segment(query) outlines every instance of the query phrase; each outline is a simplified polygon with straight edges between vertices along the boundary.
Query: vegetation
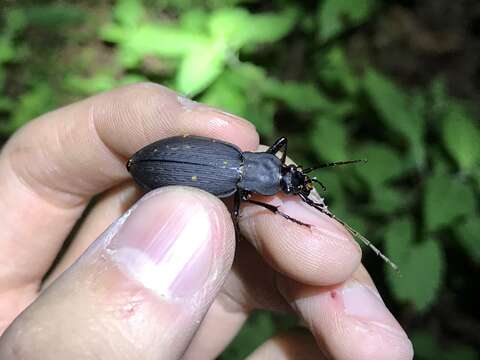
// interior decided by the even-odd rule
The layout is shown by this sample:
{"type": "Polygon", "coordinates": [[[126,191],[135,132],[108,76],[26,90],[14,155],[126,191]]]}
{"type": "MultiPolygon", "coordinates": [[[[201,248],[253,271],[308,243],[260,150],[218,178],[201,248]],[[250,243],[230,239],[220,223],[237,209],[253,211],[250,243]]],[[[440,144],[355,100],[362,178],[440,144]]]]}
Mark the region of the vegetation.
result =
{"type": "MultiPolygon", "coordinates": [[[[133,0],[64,2],[58,1],[25,1],[4,3],[0,2],[0,132],[4,139],[35,116],[74,100],[130,82],[153,81],[167,85],[191,97],[247,118],[256,125],[264,143],[271,143],[279,134],[288,136],[290,153],[300,164],[311,165],[334,160],[368,158],[367,164],[318,172],[327,189],[326,198],[333,211],[370,238],[400,267],[402,276],[397,276],[366,249],[365,261],[389,305],[412,336],[418,359],[476,359],[475,348],[480,348],[480,318],[474,295],[480,261],[479,195],[480,191],[480,131],[478,109],[466,100],[450,95],[450,85],[441,72],[426,81],[416,82],[389,71],[369,51],[367,39],[398,2],[375,0],[325,0],[317,2],[238,0],[133,0]]],[[[293,320],[261,311],[253,316],[234,342],[222,355],[222,359],[240,359],[277,330],[294,325],[293,320]]]]}

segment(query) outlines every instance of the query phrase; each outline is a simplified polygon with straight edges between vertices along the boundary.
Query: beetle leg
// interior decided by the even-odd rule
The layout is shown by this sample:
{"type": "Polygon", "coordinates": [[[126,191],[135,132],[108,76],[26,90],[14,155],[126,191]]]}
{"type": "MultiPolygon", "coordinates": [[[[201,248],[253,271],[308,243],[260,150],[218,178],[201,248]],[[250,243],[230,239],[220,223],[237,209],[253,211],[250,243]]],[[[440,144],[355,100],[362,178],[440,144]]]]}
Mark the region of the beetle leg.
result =
{"type": "Polygon", "coordinates": [[[306,196],[304,195],[299,195],[302,200],[303,201],[309,205],[315,208],[329,216],[334,218],[334,215],[328,211],[326,204],[320,203],[315,202],[306,196]]]}
{"type": "Polygon", "coordinates": [[[237,242],[240,238],[240,232],[238,222],[238,218],[240,206],[242,198],[242,195],[240,190],[238,190],[234,195],[234,201],[233,208],[231,214],[231,215],[235,230],[235,238],[237,242]]]}
{"type": "Polygon", "coordinates": [[[250,191],[241,191],[241,200],[246,201],[247,201],[251,198],[252,194],[250,191]]]}
{"type": "Polygon", "coordinates": [[[286,137],[281,137],[274,142],[274,144],[267,149],[266,153],[275,154],[280,150],[283,148],[283,150],[281,160],[282,164],[285,164],[287,152],[287,142],[288,142],[286,137]]]}
{"type": "Polygon", "coordinates": [[[327,209],[325,205],[320,203],[315,202],[306,196],[300,195],[301,199],[306,203],[311,206],[335,220],[344,226],[351,235],[360,240],[367,246],[377,255],[380,257],[388,264],[389,264],[398,274],[399,270],[396,264],[394,263],[387,257],[375,246],[371,242],[371,241],[366,238],[342,220],[337,217],[327,209]]]}
{"type": "Polygon", "coordinates": [[[250,200],[245,200],[248,202],[253,204],[258,205],[274,213],[274,214],[278,214],[285,218],[298,224],[301,225],[305,226],[310,227],[310,225],[302,222],[294,218],[279,210],[277,209],[279,208],[273,205],[249,199],[250,200]]]}
{"type": "Polygon", "coordinates": [[[232,213],[232,218],[236,221],[237,218],[239,214],[240,205],[242,200],[242,193],[239,189],[234,195],[234,203],[232,213]]]}

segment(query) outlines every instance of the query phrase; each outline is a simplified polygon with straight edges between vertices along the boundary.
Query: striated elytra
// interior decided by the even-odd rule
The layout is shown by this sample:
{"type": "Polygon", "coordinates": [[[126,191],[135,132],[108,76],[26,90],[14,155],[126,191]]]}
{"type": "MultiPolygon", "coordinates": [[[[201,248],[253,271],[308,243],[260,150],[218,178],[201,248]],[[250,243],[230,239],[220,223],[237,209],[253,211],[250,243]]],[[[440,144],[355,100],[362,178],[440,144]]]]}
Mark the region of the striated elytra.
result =
{"type": "Polygon", "coordinates": [[[157,188],[170,185],[179,185],[197,187],[219,197],[225,197],[233,194],[237,191],[249,191],[265,195],[274,195],[279,191],[281,162],[276,156],[268,152],[262,153],[243,152],[235,145],[209,138],[194,136],[177,136],[155,142],[143,148],[133,155],[126,166],[137,183],[147,191],[157,188]]]}
{"type": "Polygon", "coordinates": [[[328,210],[324,203],[316,202],[309,198],[315,182],[323,186],[316,178],[306,175],[316,169],[354,163],[362,160],[335,162],[305,169],[300,166],[286,164],[287,140],[284,136],[280,138],[264,152],[243,152],[235,145],[215,139],[196,136],[177,136],[160,140],[146,146],[134,154],[127,162],[127,168],[137,184],[147,191],[166,186],[177,185],[196,187],[221,198],[234,195],[235,199],[232,214],[235,220],[238,215],[241,201],[246,201],[263,207],[301,225],[308,225],[280,211],[276,206],[251,199],[252,194],[274,195],[280,192],[290,195],[298,196],[302,201],[344,225],[350,233],[361,240],[395,269],[398,268],[364,237],[328,210]],[[283,150],[280,159],[275,155],[279,150],[283,150]]]}

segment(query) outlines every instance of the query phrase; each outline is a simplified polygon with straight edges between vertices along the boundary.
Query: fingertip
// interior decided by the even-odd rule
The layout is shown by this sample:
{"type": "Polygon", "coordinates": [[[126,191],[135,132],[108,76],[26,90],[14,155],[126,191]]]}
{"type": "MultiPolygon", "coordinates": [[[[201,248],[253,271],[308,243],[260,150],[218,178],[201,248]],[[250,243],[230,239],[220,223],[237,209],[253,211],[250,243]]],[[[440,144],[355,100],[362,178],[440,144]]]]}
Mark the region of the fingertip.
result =
{"type": "Polygon", "coordinates": [[[92,98],[92,103],[96,104],[91,112],[101,139],[112,149],[117,153],[127,157],[140,148],[163,137],[187,134],[216,138],[235,144],[245,151],[252,151],[258,146],[259,136],[253,124],[242,118],[213,107],[193,101],[159,84],[148,82],[130,84],[92,98]],[[117,128],[116,134],[112,134],[112,128],[117,128]],[[137,126],[141,122],[142,126],[137,126]]]}
{"type": "Polygon", "coordinates": [[[342,282],[349,278],[359,266],[361,259],[361,249],[344,228],[334,220],[305,204],[295,197],[278,195],[274,198],[264,197],[260,200],[279,207],[281,211],[298,220],[311,226],[300,225],[255,205],[246,205],[240,220],[240,224],[247,237],[267,261],[277,270],[298,281],[312,285],[330,285],[342,282]]]}
{"type": "Polygon", "coordinates": [[[221,201],[209,194],[196,189],[179,187],[167,187],[148,193],[102,234],[74,264],[41,293],[40,297],[14,322],[5,341],[25,350],[28,358],[33,358],[32,349],[48,349],[59,358],[72,358],[80,351],[86,349],[102,358],[117,358],[120,348],[124,358],[178,358],[184,353],[203,318],[224,282],[232,264],[235,242],[234,230],[227,210],[221,201]],[[50,343],[52,338],[56,339],[55,344],[50,343]]]}
{"type": "Polygon", "coordinates": [[[361,360],[391,359],[400,360],[409,360],[413,358],[413,349],[412,344],[405,332],[387,308],[375,288],[355,280],[349,281],[341,285],[321,288],[303,285],[284,278],[278,278],[278,287],[281,292],[303,319],[319,342],[323,344],[328,352],[334,358],[361,360]]]}
{"type": "Polygon", "coordinates": [[[110,256],[124,271],[147,287],[165,298],[175,298],[184,297],[188,299],[218,279],[212,277],[229,270],[233,258],[234,230],[225,207],[217,198],[197,189],[184,187],[168,187],[151,192],[139,201],[118,233],[107,246],[110,256]]]}

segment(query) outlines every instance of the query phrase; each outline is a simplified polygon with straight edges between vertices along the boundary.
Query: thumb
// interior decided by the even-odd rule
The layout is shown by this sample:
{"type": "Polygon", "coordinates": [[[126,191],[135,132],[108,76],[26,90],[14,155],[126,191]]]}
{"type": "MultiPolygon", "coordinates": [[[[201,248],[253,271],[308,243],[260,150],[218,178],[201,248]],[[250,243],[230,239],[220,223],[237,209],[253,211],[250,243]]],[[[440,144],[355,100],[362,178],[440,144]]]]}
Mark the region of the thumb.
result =
{"type": "Polygon", "coordinates": [[[181,357],[225,279],[233,258],[235,238],[230,216],[222,202],[207,193],[191,188],[170,187],[149,193],[102,234],[77,262],[41,294],[39,298],[12,323],[0,340],[0,359],[56,359],[60,358],[77,359],[176,359],[181,357]]]}

